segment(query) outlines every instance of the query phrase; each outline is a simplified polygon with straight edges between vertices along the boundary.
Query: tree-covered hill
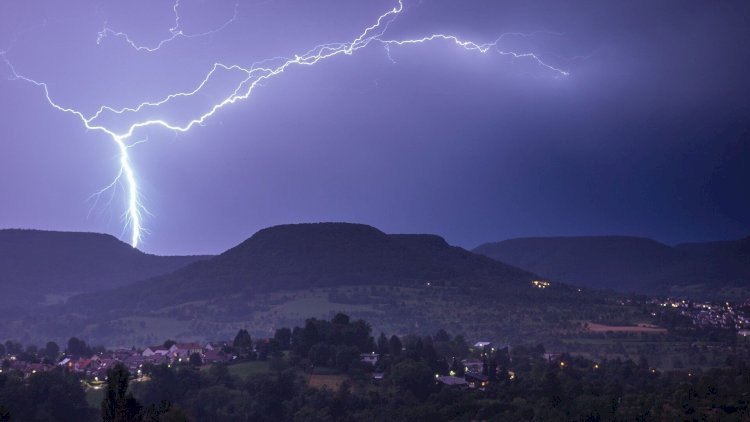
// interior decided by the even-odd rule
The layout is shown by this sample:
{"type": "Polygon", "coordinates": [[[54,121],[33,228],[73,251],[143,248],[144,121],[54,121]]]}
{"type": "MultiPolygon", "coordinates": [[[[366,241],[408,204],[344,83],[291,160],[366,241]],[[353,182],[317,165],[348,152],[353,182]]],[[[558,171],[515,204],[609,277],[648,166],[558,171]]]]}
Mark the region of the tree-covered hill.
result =
{"type": "Polygon", "coordinates": [[[0,307],[26,307],[42,304],[49,295],[60,295],[109,289],[142,279],[168,273],[186,265],[204,258],[199,256],[160,256],[150,255],[137,250],[109,235],[93,233],[59,232],[50,231],[9,229],[0,231],[0,302],[0,307]]]}
{"type": "Polygon", "coordinates": [[[488,285],[527,286],[534,275],[519,269],[447,244],[442,238],[432,235],[388,235],[370,226],[344,223],[319,223],[276,226],[259,231],[246,241],[211,259],[194,263],[170,274],[146,280],[110,291],[74,297],[70,301],[70,308],[87,304],[109,310],[124,307],[150,309],[236,294],[250,295],[275,291],[358,285],[387,285],[410,286],[432,283],[441,284],[488,285]],[[126,303],[121,300],[122,296],[130,299],[126,303]]]}
{"type": "Polygon", "coordinates": [[[609,289],[656,294],[677,294],[685,292],[697,295],[731,294],[728,289],[735,288],[750,288],[750,238],[732,241],[683,244],[672,247],[647,238],[616,236],[591,236],[587,237],[561,237],[519,238],[481,245],[474,252],[529,270],[555,281],[599,289],[609,289]]]}

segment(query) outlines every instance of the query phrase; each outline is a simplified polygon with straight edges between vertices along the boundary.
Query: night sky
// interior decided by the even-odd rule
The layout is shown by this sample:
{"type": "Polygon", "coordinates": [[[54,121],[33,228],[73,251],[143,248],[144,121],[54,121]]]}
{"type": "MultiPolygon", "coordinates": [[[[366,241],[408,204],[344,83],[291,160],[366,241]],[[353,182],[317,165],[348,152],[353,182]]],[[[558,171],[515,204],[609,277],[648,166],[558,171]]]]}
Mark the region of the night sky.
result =
{"type": "MultiPolygon", "coordinates": [[[[750,1],[542,1],[404,0],[405,9],[389,27],[386,39],[408,39],[442,32],[480,43],[491,42],[504,33],[524,33],[530,36],[507,36],[497,45],[504,50],[535,54],[547,64],[571,73],[566,77],[532,60],[466,50],[444,41],[386,48],[376,43],[354,53],[292,69],[264,83],[247,99],[222,109],[204,123],[184,134],[152,127],[136,132],[131,141],[149,139],[129,150],[146,206],[142,250],[158,254],[218,253],[270,225],[299,222],[340,221],[367,223],[391,233],[435,233],[460,246],[473,247],[483,242],[526,236],[617,234],[645,236],[669,243],[745,237],[750,234],[750,47],[750,1]]],[[[318,44],[351,41],[397,1],[239,1],[236,18],[212,35],[176,38],[155,52],[139,51],[111,33],[97,44],[97,34],[105,27],[128,33],[134,43],[153,47],[168,37],[175,22],[171,1],[45,1],[7,0],[0,3],[0,48],[19,74],[48,84],[53,100],[91,115],[102,105],[131,106],[195,87],[216,62],[246,66],[263,59],[302,53],[318,44]]],[[[51,108],[40,88],[21,80],[11,80],[12,70],[0,60],[0,227],[107,232],[128,241],[123,219],[126,199],[122,188],[89,198],[112,181],[119,169],[117,146],[104,134],[86,130],[78,118],[51,108]]],[[[195,35],[221,27],[234,15],[235,1],[181,0],[179,29],[195,35]]],[[[156,117],[180,120],[201,111],[233,90],[237,75],[226,72],[201,93],[156,117]]]]}

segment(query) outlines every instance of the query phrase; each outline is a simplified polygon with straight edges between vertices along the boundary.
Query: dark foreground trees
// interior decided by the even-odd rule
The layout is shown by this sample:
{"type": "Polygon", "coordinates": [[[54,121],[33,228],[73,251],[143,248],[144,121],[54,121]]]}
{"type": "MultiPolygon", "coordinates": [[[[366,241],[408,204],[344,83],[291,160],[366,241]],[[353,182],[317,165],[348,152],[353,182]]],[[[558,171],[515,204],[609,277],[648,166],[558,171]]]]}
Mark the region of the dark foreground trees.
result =
{"type": "Polygon", "coordinates": [[[128,391],[129,385],[130,375],[127,368],[123,365],[118,363],[107,370],[107,385],[104,399],[101,406],[103,422],[127,422],[136,420],[142,408],[128,391]]]}
{"type": "Polygon", "coordinates": [[[94,409],[90,408],[85,398],[85,393],[78,379],[71,374],[66,373],[61,368],[53,371],[35,373],[25,380],[18,374],[0,374],[0,421],[86,421],[95,420],[96,413],[94,409]]]}
{"type": "MultiPolygon", "coordinates": [[[[543,347],[517,347],[476,351],[471,357],[480,361],[491,382],[482,391],[442,385],[439,376],[466,370],[461,360],[468,352],[464,339],[441,331],[435,336],[402,336],[392,348],[388,335],[380,336],[377,347],[366,323],[338,316],[329,321],[313,319],[293,330],[285,353],[270,353],[268,369],[239,378],[237,367],[217,365],[199,367],[188,364],[144,366],[145,382],[129,382],[130,375],[122,364],[110,368],[106,393],[99,413],[88,410],[79,380],[60,370],[24,378],[16,374],[0,373],[0,421],[186,421],[428,421],[511,420],[515,421],[552,420],[600,421],[615,420],[722,420],[737,421],[750,420],[750,374],[744,353],[731,357],[723,367],[708,370],[690,369],[666,373],[649,366],[648,361],[614,360],[595,361],[565,354],[553,362],[543,358],[543,347]],[[375,366],[359,362],[359,352],[371,354],[374,347],[384,352],[375,366]],[[315,386],[314,376],[338,377],[340,384],[330,387],[315,386]]],[[[257,344],[274,344],[269,350],[278,351],[288,333],[282,333],[273,342],[261,340],[257,344]]]]}

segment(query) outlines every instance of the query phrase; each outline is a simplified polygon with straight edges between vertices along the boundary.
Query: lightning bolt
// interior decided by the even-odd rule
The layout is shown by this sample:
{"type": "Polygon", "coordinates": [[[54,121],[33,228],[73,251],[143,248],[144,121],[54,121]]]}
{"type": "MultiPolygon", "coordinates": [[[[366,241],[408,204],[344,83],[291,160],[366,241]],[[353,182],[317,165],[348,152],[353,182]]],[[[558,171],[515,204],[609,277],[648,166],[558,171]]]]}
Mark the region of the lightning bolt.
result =
{"type": "Polygon", "coordinates": [[[137,51],[148,52],[154,52],[159,50],[164,46],[179,38],[184,38],[188,39],[206,37],[220,32],[225,28],[234,22],[237,18],[239,3],[235,4],[233,16],[219,27],[203,32],[190,34],[183,31],[180,27],[180,22],[181,18],[179,12],[180,0],[177,0],[173,5],[174,25],[168,29],[171,36],[160,41],[154,46],[139,45],[126,33],[113,30],[107,26],[107,21],[105,21],[103,29],[98,34],[96,42],[99,46],[108,35],[123,39],[128,45],[137,51]]]}
{"type": "MultiPolygon", "coordinates": [[[[391,61],[391,48],[440,41],[451,44],[463,49],[484,54],[493,51],[501,55],[530,60],[558,77],[569,76],[568,72],[547,63],[534,53],[507,51],[500,48],[501,41],[508,36],[529,36],[534,34],[507,33],[488,43],[474,43],[449,34],[433,34],[413,39],[392,39],[385,36],[390,24],[404,11],[403,0],[398,0],[397,5],[381,15],[352,40],[347,42],[320,44],[304,52],[288,57],[275,57],[257,62],[248,67],[217,62],[213,64],[204,77],[193,89],[169,94],[160,99],[143,102],[131,107],[102,106],[89,116],[73,108],[62,106],[53,100],[47,84],[20,74],[7,57],[7,52],[0,51],[0,55],[11,71],[12,79],[25,81],[41,89],[49,105],[60,111],[77,117],[86,129],[106,134],[118,147],[120,168],[114,181],[102,190],[98,195],[120,183],[124,185],[127,198],[125,214],[126,226],[130,228],[130,245],[137,247],[145,230],[143,226],[143,215],[148,212],[142,204],[138,181],[129,153],[131,139],[137,130],[148,127],[160,127],[176,132],[187,132],[197,125],[201,125],[224,107],[248,98],[258,86],[295,66],[312,66],[322,61],[338,56],[348,56],[371,45],[382,45],[391,61]],[[148,109],[157,110],[179,98],[191,97],[203,92],[219,71],[238,72],[242,77],[230,94],[211,105],[208,110],[182,122],[177,122],[166,119],[146,118],[138,120],[137,114],[148,109]],[[137,120],[127,124],[124,130],[116,130],[101,122],[105,116],[122,118],[131,116],[137,120]]],[[[237,16],[237,7],[233,17],[219,28],[199,34],[186,34],[180,28],[179,0],[173,6],[175,23],[169,30],[172,36],[151,47],[136,44],[128,34],[114,31],[106,27],[99,33],[98,44],[109,34],[123,39],[136,50],[142,52],[155,52],[177,38],[192,38],[216,33],[233,22],[237,16]]]]}

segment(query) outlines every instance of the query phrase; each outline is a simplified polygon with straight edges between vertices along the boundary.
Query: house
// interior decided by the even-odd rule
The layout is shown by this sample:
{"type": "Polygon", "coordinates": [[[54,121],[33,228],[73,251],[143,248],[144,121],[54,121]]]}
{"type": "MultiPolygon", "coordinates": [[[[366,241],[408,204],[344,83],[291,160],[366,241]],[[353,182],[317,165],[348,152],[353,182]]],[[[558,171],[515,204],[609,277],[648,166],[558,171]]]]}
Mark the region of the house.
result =
{"type": "Polygon", "coordinates": [[[467,387],[468,384],[465,378],[458,377],[452,376],[437,376],[436,381],[443,384],[448,386],[463,387],[467,387]]]}
{"type": "Polygon", "coordinates": [[[89,359],[84,359],[82,358],[78,360],[78,361],[74,363],[73,367],[76,372],[83,372],[87,370],[93,361],[89,359]]]}
{"type": "Polygon", "coordinates": [[[211,363],[222,363],[228,361],[230,358],[218,349],[211,349],[205,351],[203,355],[202,360],[204,364],[211,363]]]}
{"type": "Polygon", "coordinates": [[[203,346],[201,344],[193,342],[194,343],[177,343],[172,346],[169,350],[170,356],[180,358],[189,358],[193,353],[202,354],[203,350],[203,346]]]}
{"type": "Polygon", "coordinates": [[[370,353],[366,353],[360,354],[360,361],[364,363],[367,363],[373,366],[377,364],[380,355],[374,352],[370,353]]]}
{"type": "Polygon", "coordinates": [[[165,356],[169,354],[171,349],[168,349],[162,346],[151,346],[153,347],[148,347],[140,354],[144,357],[149,357],[157,355],[161,356],[165,356]]]}
{"type": "Polygon", "coordinates": [[[168,364],[170,359],[168,355],[155,354],[157,355],[149,356],[145,357],[136,355],[137,356],[132,356],[126,359],[132,359],[134,358],[143,360],[143,363],[149,363],[157,365],[165,363],[168,364]]]}
{"type": "Polygon", "coordinates": [[[227,346],[227,342],[207,342],[203,347],[204,351],[215,350],[220,350],[227,346]]]}
{"type": "Polygon", "coordinates": [[[488,376],[481,373],[475,372],[467,372],[465,375],[465,380],[469,388],[478,389],[483,389],[489,385],[489,380],[488,376]]]}
{"type": "Polygon", "coordinates": [[[136,356],[138,355],[129,357],[121,362],[128,368],[128,370],[132,373],[143,367],[142,366],[146,363],[158,363],[154,361],[159,358],[162,362],[166,362],[166,357],[158,355],[148,356],[136,356]]]}
{"type": "Polygon", "coordinates": [[[112,357],[117,360],[121,361],[136,353],[138,353],[133,350],[127,349],[118,349],[113,352],[112,357]]]}
{"type": "Polygon", "coordinates": [[[26,375],[35,374],[33,373],[41,372],[45,372],[51,369],[50,365],[39,363],[31,363],[26,366],[25,371],[26,375]]]}
{"type": "Polygon", "coordinates": [[[491,347],[492,343],[490,342],[482,341],[478,341],[480,342],[476,342],[473,347],[476,349],[482,350],[483,349],[486,347],[491,347]]]}
{"type": "Polygon", "coordinates": [[[98,361],[98,367],[102,370],[106,372],[107,369],[112,366],[117,362],[115,359],[108,358],[104,358],[98,361]]]}

